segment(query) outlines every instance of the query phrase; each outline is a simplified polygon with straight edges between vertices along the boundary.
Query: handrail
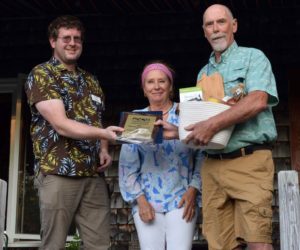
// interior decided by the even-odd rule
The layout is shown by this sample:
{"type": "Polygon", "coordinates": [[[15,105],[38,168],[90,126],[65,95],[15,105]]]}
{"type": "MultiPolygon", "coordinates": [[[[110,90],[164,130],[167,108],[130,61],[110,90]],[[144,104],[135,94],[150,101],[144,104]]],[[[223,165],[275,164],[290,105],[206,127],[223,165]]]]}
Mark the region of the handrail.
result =
{"type": "Polygon", "coordinates": [[[300,198],[299,189],[298,172],[293,170],[291,171],[280,171],[278,174],[279,206],[280,226],[280,234],[281,250],[300,250],[300,198]]]}
{"type": "Polygon", "coordinates": [[[0,250],[4,249],[3,248],[4,230],[4,226],[6,214],[6,205],[7,189],[7,185],[6,181],[0,179],[0,250]]]}

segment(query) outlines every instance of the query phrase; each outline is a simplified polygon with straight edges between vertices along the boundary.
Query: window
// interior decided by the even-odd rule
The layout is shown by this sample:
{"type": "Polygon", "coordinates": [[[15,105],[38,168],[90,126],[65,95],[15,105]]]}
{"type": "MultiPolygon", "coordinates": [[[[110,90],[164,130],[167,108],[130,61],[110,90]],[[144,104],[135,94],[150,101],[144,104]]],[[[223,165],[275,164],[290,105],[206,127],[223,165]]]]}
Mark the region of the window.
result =
{"type": "MultiPolygon", "coordinates": [[[[40,228],[40,222],[38,198],[36,189],[34,189],[33,155],[29,129],[31,116],[23,87],[26,77],[21,74],[18,78],[0,79],[0,89],[1,109],[7,109],[3,111],[7,118],[5,123],[1,122],[1,133],[7,133],[6,136],[0,136],[2,146],[1,150],[5,152],[1,159],[1,178],[8,181],[8,187],[6,233],[8,234],[9,247],[38,247],[40,238],[39,232],[40,228]]],[[[74,235],[76,229],[74,225],[70,228],[70,234],[74,235]]],[[[71,235],[68,240],[72,239],[71,235]]]]}

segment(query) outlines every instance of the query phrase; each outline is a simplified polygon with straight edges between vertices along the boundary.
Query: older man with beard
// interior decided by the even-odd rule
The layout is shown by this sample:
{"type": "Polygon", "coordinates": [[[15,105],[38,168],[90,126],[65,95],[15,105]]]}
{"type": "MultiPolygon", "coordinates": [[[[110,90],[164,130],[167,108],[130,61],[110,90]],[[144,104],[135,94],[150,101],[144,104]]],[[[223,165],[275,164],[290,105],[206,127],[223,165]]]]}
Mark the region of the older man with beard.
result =
{"type": "Polygon", "coordinates": [[[206,145],[217,132],[230,126],[236,125],[227,147],[221,150],[206,150],[206,158],[201,170],[202,179],[203,209],[203,233],[207,239],[210,250],[241,250],[246,244],[250,250],[271,250],[272,220],[272,199],[274,166],[272,157],[271,146],[277,136],[275,124],[271,108],[278,103],[278,98],[274,76],[269,61],[259,49],[239,47],[233,38],[237,30],[237,21],[227,7],[223,5],[216,4],[208,7],[203,16],[203,25],[204,33],[213,50],[207,64],[199,73],[198,80],[205,74],[209,76],[217,72],[222,76],[226,95],[236,99],[236,103],[229,109],[207,120],[193,124],[186,128],[191,131],[185,141],[200,145],[206,145]]]}

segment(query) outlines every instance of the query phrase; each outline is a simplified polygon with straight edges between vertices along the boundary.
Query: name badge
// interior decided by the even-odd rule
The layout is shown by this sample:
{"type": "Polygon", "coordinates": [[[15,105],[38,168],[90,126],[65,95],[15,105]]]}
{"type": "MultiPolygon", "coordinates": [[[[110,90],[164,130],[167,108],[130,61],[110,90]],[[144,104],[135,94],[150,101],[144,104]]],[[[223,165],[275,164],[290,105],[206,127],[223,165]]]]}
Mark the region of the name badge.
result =
{"type": "Polygon", "coordinates": [[[100,104],[102,104],[101,98],[92,94],[91,95],[92,100],[100,104]]]}

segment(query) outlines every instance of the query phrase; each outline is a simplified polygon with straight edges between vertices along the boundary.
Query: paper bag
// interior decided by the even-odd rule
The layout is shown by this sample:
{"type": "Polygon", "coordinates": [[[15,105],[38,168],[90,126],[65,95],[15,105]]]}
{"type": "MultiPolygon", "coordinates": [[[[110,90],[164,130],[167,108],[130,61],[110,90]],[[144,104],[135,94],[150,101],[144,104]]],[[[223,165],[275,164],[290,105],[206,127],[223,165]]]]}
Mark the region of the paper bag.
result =
{"type": "Polygon", "coordinates": [[[213,99],[221,100],[223,99],[225,95],[224,90],[223,77],[217,72],[213,74],[209,76],[208,76],[204,73],[201,78],[201,79],[198,80],[196,86],[200,87],[202,89],[203,99],[205,101],[210,101],[208,100],[213,99]]]}

